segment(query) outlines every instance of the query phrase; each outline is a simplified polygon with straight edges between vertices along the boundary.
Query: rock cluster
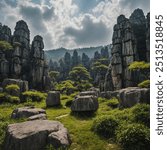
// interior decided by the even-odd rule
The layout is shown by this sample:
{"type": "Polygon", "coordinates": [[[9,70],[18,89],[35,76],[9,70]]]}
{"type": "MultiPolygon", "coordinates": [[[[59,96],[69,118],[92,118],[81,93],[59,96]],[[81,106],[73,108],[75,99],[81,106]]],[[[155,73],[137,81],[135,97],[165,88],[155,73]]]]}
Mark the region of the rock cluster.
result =
{"type": "Polygon", "coordinates": [[[28,81],[29,83],[30,88],[34,88],[39,89],[49,88],[50,87],[46,86],[49,81],[48,73],[47,68],[48,68],[44,57],[44,50],[43,52],[44,46],[43,39],[40,35],[35,36],[30,46],[30,31],[26,22],[22,20],[21,20],[16,23],[16,25],[15,30],[13,35],[11,34],[11,30],[9,27],[0,25],[0,40],[9,42],[12,45],[13,49],[9,51],[5,51],[4,49],[0,49],[0,81],[1,81],[6,78],[20,79],[28,81]]]}
{"type": "Polygon", "coordinates": [[[131,72],[128,68],[128,67],[132,62],[137,61],[149,61],[149,48],[150,50],[149,43],[150,39],[149,38],[149,13],[145,19],[144,12],[140,9],[136,9],[132,14],[128,20],[124,15],[120,15],[117,19],[117,23],[114,27],[114,29],[112,41],[113,46],[111,52],[111,62],[109,66],[108,73],[107,71],[104,87],[105,85],[105,91],[109,91],[116,90],[127,87],[132,86],[136,86],[136,83],[140,80],[139,73],[137,72],[131,72]]]}

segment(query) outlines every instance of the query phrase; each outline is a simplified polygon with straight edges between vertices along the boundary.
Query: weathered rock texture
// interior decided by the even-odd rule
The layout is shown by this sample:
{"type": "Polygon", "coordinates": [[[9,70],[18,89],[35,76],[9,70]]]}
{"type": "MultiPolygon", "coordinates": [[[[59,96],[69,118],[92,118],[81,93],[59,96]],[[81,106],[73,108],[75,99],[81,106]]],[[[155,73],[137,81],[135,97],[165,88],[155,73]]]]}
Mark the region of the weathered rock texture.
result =
{"type": "Polygon", "coordinates": [[[145,103],[149,104],[150,102],[150,89],[146,88],[130,87],[128,88],[127,88],[119,90],[117,96],[119,100],[120,106],[121,107],[125,108],[127,107],[131,107],[138,103],[145,103]]]}
{"type": "Polygon", "coordinates": [[[50,91],[48,94],[48,96],[46,100],[46,104],[48,107],[57,106],[61,104],[60,101],[60,92],[58,91],[50,91]]]}
{"type": "Polygon", "coordinates": [[[44,49],[43,39],[40,35],[35,36],[30,46],[30,31],[25,21],[21,20],[16,23],[14,34],[12,36],[10,28],[4,25],[4,26],[0,25],[0,40],[3,40],[9,42],[13,47],[13,49],[9,51],[6,51],[2,49],[0,49],[0,81],[1,81],[6,78],[20,79],[28,81],[29,83],[30,88],[42,89],[49,88],[47,84],[49,81],[47,70],[48,67],[44,58],[44,53],[43,49],[44,49]]]}
{"type": "Polygon", "coordinates": [[[93,112],[97,110],[99,105],[98,106],[98,101],[96,96],[79,96],[72,102],[71,109],[73,112],[93,112]]]}
{"type": "MultiPolygon", "coordinates": [[[[30,107],[21,107],[23,108],[18,108],[13,111],[11,117],[11,118],[16,119],[24,118],[33,117],[31,116],[42,114],[46,114],[46,111],[40,108],[30,107]]],[[[31,119],[33,118],[29,118],[31,119]]]]}
{"type": "Polygon", "coordinates": [[[57,121],[41,120],[36,120],[32,121],[29,121],[21,123],[12,124],[8,126],[6,134],[4,146],[4,150],[41,150],[45,149],[48,144],[53,144],[53,145],[55,148],[66,147],[70,145],[70,141],[68,132],[66,128],[61,123],[57,121]]]}
{"type": "Polygon", "coordinates": [[[124,15],[120,15],[117,19],[117,23],[114,27],[114,29],[112,41],[113,46],[111,52],[111,62],[109,66],[109,69],[106,75],[105,84],[105,91],[109,91],[116,90],[127,87],[134,86],[141,80],[140,78],[140,74],[137,72],[131,72],[128,68],[128,67],[132,62],[137,61],[149,61],[149,53],[150,49],[149,44],[149,14],[148,14],[146,19],[143,12],[141,9],[140,9],[136,9],[132,14],[128,20],[124,15]]]}

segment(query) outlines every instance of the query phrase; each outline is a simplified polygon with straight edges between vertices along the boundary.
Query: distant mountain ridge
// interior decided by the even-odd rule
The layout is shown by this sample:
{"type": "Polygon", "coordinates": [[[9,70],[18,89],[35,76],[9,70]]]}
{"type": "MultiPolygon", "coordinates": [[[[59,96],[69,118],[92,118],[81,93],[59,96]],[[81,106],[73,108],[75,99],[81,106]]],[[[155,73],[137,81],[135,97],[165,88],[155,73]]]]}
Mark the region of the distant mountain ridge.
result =
{"type": "MultiPolygon", "coordinates": [[[[63,58],[66,52],[69,52],[72,56],[74,51],[74,50],[78,50],[77,51],[80,57],[81,55],[82,57],[83,52],[84,53],[90,57],[91,58],[95,57],[94,56],[94,54],[96,51],[100,52],[103,47],[106,47],[104,46],[100,46],[96,47],[82,48],[74,49],[69,50],[71,49],[61,48],[50,50],[46,50],[45,53],[46,59],[48,60],[52,59],[54,61],[58,61],[62,58],[63,58]]],[[[110,45],[106,45],[109,47],[110,47],[110,45]]]]}

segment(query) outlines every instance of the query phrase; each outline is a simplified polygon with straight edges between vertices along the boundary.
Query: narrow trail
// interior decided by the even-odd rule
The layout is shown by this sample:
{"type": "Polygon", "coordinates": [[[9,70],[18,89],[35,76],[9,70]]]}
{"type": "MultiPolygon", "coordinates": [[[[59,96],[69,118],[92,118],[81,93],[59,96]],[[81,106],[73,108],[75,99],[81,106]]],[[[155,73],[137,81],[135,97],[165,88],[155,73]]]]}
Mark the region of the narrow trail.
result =
{"type": "Polygon", "coordinates": [[[56,117],[56,119],[60,119],[61,118],[66,117],[70,114],[67,114],[63,115],[56,117]]]}

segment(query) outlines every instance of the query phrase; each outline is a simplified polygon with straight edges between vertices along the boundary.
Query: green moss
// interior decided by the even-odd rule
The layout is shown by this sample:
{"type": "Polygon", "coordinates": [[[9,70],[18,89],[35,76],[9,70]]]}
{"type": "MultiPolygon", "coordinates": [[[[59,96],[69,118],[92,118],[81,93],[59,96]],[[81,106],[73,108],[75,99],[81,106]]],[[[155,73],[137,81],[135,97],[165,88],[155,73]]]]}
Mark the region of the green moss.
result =
{"type": "Polygon", "coordinates": [[[20,89],[20,87],[16,84],[9,84],[11,85],[7,85],[5,88],[6,91],[10,91],[14,90],[19,91],[20,89]]]}
{"type": "Polygon", "coordinates": [[[39,101],[45,100],[47,95],[45,94],[47,93],[43,93],[38,91],[27,91],[23,93],[22,94],[26,102],[28,100],[34,101],[41,102],[39,101]]]}
{"type": "Polygon", "coordinates": [[[12,50],[13,48],[11,44],[5,41],[0,41],[0,50],[12,50]]]}
{"type": "Polygon", "coordinates": [[[150,86],[150,80],[146,80],[138,84],[138,87],[143,88],[149,88],[150,86]]]}
{"type": "Polygon", "coordinates": [[[131,63],[129,67],[129,70],[133,70],[144,69],[149,69],[150,67],[150,63],[147,63],[143,61],[135,61],[131,63]]]}
{"type": "Polygon", "coordinates": [[[109,106],[114,109],[115,108],[117,108],[119,104],[119,103],[118,99],[114,98],[110,100],[107,104],[109,106]]]}

